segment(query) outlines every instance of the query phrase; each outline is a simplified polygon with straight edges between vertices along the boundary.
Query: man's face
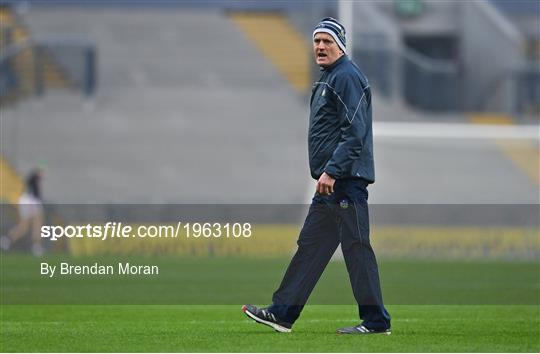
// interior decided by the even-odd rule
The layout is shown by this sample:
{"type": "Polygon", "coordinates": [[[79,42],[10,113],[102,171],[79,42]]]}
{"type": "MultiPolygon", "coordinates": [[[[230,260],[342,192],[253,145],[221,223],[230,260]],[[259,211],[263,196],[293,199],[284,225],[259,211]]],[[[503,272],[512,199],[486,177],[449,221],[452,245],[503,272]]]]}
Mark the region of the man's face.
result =
{"type": "Polygon", "coordinates": [[[343,53],[331,35],[327,33],[317,33],[314,37],[313,43],[314,51],[315,58],[317,65],[325,67],[331,65],[338,59],[343,55],[343,53]]]}

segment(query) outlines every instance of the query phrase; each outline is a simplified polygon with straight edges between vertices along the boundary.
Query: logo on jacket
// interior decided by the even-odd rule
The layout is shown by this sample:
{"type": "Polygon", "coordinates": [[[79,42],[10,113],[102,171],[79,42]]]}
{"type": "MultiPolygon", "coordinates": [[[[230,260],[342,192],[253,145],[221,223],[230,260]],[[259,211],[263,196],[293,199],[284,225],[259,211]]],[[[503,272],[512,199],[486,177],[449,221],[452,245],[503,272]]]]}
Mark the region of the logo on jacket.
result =
{"type": "Polygon", "coordinates": [[[349,205],[347,200],[341,200],[340,203],[340,208],[343,209],[347,209],[349,205]]]}

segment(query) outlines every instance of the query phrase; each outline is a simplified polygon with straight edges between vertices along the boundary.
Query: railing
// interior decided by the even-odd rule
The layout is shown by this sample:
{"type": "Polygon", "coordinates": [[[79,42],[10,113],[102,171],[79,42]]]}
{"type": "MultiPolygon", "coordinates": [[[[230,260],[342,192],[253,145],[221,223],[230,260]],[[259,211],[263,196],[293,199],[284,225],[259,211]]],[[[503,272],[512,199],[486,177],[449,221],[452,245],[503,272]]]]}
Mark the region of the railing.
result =
{"type": "Polygon", "coordinates": [[[383,45],[364,45],[355,50],[354,58],[368,78],[372,87],[385,97],[402,97],[405,102],[416,108],[435,111],[454,111],[463,109],[460,99],[460,95],[457,64],[448,61],[431,59],[409,48],[399,52],[383,45]]]}
{"type": "Polygon", "coordinates": [[[372,87],[380,94],[387,98],[400,97],[411,106],[420,109],[435,111],[464,111],[471,110],[475,111],[502,112],[518,116],[522,114],[540,114],[540,66],[539,62],[531,63],[502,72],[489,83],[484,84],[484,91],[467,92],[464,87],[466,83],[463,77],[466,73],[461,71],[458,63],[446,60],[432,59],[411,49],[404,49],[400,52],[392,49],[383,44],[375,45],[364,43],[356,48],[354,54],[354,59],[368,78],[372,87]],[[474,95],[469,97],[465,95],[474,95]]]}
{"type": "Polygon", "coordinates": [[[356,46],[353,55],[355,62],[358,63],[363,72],[368,78],[372,87],[385,97],[392,97],[395,93],[396,54],[390,47],[385,44],[384,35],[378,33],[361,36],[359,36],[359,41],[362,45],[356,46]]]}
{"type": "Polygon", "coordinates": [[[459,94],[461,91],[459,85],[458,67],[455,63],[445,60],[436,60],[425,56],[411,49],[404,49],[402,54],[403,70],[403,80],[402,87],[404,100],[408,103],[418,108],[436,111],[457,111],[463,109],[459,94]]]}
{"type": "Polygon", "coordinates": [[[540,63],[530,63],[513,72],[512,75],[515,81],[515,91],[514,99],[515,101],[514,108],[517,113],[524,114],[533,114],[537,115],[540,114],[540,63]]]}
{"type": "Polygon", "coordinates": [[[0,62],[0,101],[4,97],[8,97],[9,93],[16,89],[18,85],[16,73],[11,69],[10,63],[6,61],[7,62],[0,62]]]}
{"type": "Polygon", "coordinates": [[[94,95],[96,88],[96,52],[95,45],[87,41],[75,38],[40,38],[10,45],[3,49],[0,58],[0,100],[4,100],[14,94],[22,93],[40,95],[44,93],[48,86],[46,70],[56,70],[66,81],[66,87],[78,88],[87,96],[94,95]]]}

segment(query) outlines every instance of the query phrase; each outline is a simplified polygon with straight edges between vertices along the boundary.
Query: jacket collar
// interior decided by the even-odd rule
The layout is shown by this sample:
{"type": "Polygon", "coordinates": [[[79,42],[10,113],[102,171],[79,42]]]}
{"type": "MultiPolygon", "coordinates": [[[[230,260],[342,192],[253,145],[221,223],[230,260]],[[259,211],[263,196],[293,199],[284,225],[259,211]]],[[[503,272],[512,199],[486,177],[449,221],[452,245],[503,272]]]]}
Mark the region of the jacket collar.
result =
{"type": "Polygon", "coordinates": [[[347,60],[348,60],[348,56],[345,54],[344,54],[332,64],[331,65],[327,67],[322,67],[321,65],[320,69],[321,71],[325,71],[329,72],[331,71],[336,67],[347,60]]]}

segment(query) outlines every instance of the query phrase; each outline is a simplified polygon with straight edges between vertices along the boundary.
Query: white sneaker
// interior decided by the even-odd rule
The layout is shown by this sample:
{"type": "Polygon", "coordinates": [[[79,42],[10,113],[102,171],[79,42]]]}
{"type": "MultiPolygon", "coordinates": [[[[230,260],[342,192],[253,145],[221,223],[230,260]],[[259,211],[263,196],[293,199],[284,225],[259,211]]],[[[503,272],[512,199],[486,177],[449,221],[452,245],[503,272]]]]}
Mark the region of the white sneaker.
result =
{"type": "Polygon", "coordinates": [[[9,250],[11,245],[11,239],[7,236],[1,236],[0,239],[0,248],[5,251],[9,250]]]}

